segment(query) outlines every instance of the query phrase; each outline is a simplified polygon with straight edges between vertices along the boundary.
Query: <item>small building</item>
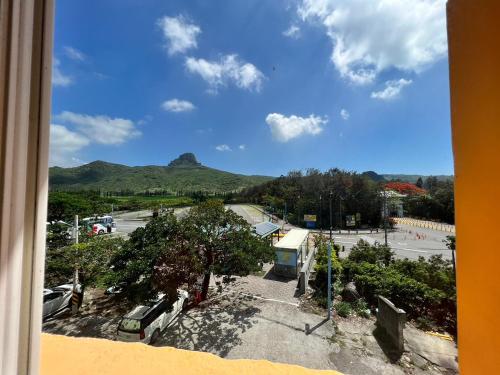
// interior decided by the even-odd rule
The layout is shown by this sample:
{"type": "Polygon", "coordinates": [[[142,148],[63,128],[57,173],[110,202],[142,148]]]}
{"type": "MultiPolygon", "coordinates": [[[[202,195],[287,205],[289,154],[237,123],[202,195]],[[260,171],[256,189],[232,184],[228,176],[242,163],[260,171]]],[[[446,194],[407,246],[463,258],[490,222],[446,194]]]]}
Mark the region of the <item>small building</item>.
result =
{"type": "Polygon", "coordinates": [[[275,245],[275,249],[276,257],[274,267],[274,273],[286,277],[297,278],[301,268],[308,254],[308,241],[309,231],[304,229],[292,229],[280,240],[275,245]]]}
{"type": "Polygon", "coordinates": [[[281,228],[278,224],[266,221],[253,225],[253,229],[256,235],[257,235],[262,238],[269,238],[272,245],[272,243],[273,235],[277,232],[278,236],[281,228]]]}
{"type": "Polygon", "coordinates": [[[403,201],[406,196],[395,191],[391,190],[386,190],[380,193],[383,200],[382,208],[381,209],[381,213],[382,217],[388,216],[389,217],[403,217],[404,215],[403,205],[403,201]]]}

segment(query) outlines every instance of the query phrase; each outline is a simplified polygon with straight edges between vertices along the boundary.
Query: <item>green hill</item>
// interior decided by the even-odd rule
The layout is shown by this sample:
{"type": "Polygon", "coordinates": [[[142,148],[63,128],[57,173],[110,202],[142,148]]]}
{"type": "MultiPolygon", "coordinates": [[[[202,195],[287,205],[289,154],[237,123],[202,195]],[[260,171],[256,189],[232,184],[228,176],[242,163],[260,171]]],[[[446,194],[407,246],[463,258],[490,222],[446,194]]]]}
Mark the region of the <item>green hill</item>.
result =
{"type": "MultiPolygon", "coordinates": [[[[419,177],[424,181],[429,177],[431,177],[430,175],[420,175],[398,174],[384,174],[380,176],[382,176],[388,181],[395,180],[399,180],[405,182],[416,183],[419,177]]],[[[435,175],[437,176],[432,176],[432,177],[436,177],[438,181],[453,181],[453,175],[435,175]]]]}
{"type": "Polygon", "coordinates": [[[167,166],[129,166],[98,161],[72,168],[51,167],[49,171],[50,190],[65,191],[88,190],[101,190],[113,192],[125,191],[142,192],[146,191],[163,190],[173,192],[186,191],[229,192],[260,184],[273,179],[273,177],[265,176],[249,176],[222,171],[201,165],[193,154],[187,153],[174,160],[167,166]]]}

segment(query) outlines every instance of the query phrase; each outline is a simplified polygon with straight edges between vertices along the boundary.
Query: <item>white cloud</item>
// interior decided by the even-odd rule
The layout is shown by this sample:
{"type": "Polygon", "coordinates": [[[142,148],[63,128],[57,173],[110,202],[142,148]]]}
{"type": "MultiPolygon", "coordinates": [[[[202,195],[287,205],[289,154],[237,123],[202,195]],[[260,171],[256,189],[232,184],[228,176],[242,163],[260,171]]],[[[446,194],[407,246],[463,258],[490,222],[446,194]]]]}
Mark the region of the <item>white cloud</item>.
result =
{"type": "Polygon", "coordinates": [[[169,55],[173,55],[179,53],[183,53],[190,49],[193,49],[197,48],[197,37],[201,32],[201,28],[190,22],[184,16],[172,17],[165,16],[157,21],[157,23],[162,30],[167,43],[166,45],[169,55]]]}
{"type": "Polygon", "coordinates": [[[270,113],[266,118],[266,122],[270,127],[273,137],[280,142],[288,142],[288,141],[304,134],[317,135],[321,133],[324,125],[328,122],[328,119],[313,115],[305,118],[293,115],[288,117],[278,113],[270,113]]]}
{"type": "Polygon", "coordinates": [[[73,60],[80,61],[82,62],[86,60],[86,55],[82,52],[77,49],[70,46],[65,46],[64,48],[64,52],[68,58],[72,59],[73,60]]]}
{"type": "Polygon", "coordinates": [[[439,59],[446,56],[447,46],[445,0],[303,0],[298,10],[299,15],[304,20],[318,20],[324,27],[333,44],[332,62],[342,77],[355,84],[366,84],[374,81],[378,73],[386,69],[395,68],[403,71],[420,72],[439,59]]]}
{"type": "Polygon", "coordinates": [[[242,144],[238,146],[239,149],[243,151],[246,150],[246,145],[244,144],[242,144]]]}
{"type": "Polygon", "coordinates": [[[53,57],[52,72],[52,85],[54,86],[58,86],[65,87],[70,85],[73,83],[73,79],[69,76],[66,75],[61,72],[60,67],[60,62],[57,58],[53,57]]]}
{"type": "Polygon", "coordinates": [[[214,148],[218,151],[224,152],[228,151],[232,151],[232,150],[229,146],[225,144],[222,144],[217,146],[214,148]]]}
{"type": "Polygon", "coordinates": [[[197,59],[190,57],[186,59],[185,66],[189,72],[198,75],[210,85],[209,91],[213,93],[217,93],[218,89],[225,86],[230,82],[240,88],[252,91],[260,91],[261,85],[265,77],[261,71],[252,64],[240,60],[236,54],[223,56],[219,61],[208,61],[204,59],[197,59]]]}
{"type": "Polygon", "coordinates": [[[386,81],[384,86],[386,86],[384,90],[371,93],[371,98],[385,100],[389,100],[394,98],[398,96],[403,88],[411,84],[412,80],[399,79],[399,80],[386,81]]]}
{"type": "Polygon", "coordinates": [[[64,125],[51,124],[50,129],[50,159],[49,164],[52,166],[58,165],[56,166],[67,167],[74,166],[84,163],[79,159],[74,156],[74,155],[83,148],[89,145],[90,140],[82,134],[68,130],[64,125]]]}
{"type": "Polygon", "coordinates": [[[289,28],[282,33],[284,36],[289,37],[295,39],[299,38],[300,34],[300,29],[299,27],[295,25],[291,25],[289,28]]]}
{"type": "Polygon", "coordinates": [[[78,130],[97,143],[108,145],[114,145],[121,144],[129,140],[137,137],[141,135],[140,131],[136,129],[136,126],[133,121],[127,119],[117,118],[111,118],[104,115],[92,116],[84,114],[79,114],[67,111],[65,111],[55,117],[56,120],[78,126],[78,130]]]}
{"type": "Polygon", "coordinates": [[[348,120],[350,117],[350,113],[345,109],[341,109],[340,114],[341,118],[344,120],[348,120]]]}
{"type": "Polygon", "coordinates": [[[165,111],[174,112],[178,113],[179,112],[188,112],[193,110],[196,108],[191,102],[174,98],[170,100],[163,102],[161,106],[165,111]]]}

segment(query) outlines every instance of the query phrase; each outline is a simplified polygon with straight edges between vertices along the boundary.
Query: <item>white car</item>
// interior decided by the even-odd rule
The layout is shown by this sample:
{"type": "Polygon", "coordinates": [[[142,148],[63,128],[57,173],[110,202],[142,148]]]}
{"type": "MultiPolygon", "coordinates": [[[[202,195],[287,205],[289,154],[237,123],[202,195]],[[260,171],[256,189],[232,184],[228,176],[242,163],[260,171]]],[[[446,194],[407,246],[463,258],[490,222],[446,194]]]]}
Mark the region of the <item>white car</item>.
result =
{"type": "Polygon", "coordinates": [[[178,290],[178,298],[170,310],[167,302],[164,298],[164,295],[160,295],[159,298],[146,305],[140,305],[136,307],[122,318],[118,326],[116,340],[128,342],[140,342],[148,344],[153,344],[159,337],[161,333],[177,316],[181,311],[186,309],[188,304],[188,292],[183,290],[178,290]]]}
{"type": "Polygon", "coordinates": [[[55,314],[63,310],[68,307],[71,307],[73,284],[66,284],[50,289],[44,289],[43,296],[43,310],[42,319],[46,319],[46,318],[55,314]]]}

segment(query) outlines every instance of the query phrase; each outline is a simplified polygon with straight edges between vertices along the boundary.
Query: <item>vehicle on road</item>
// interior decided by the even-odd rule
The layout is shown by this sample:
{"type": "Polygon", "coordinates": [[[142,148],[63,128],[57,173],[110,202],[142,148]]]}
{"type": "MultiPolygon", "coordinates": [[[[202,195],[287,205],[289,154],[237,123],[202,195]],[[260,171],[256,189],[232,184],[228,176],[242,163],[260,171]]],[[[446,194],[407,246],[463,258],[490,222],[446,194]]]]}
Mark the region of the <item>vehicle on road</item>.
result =
{"type": "Polygon", "coordinates": [[[148,344],[154,344],[160,336],[161,332],[176,318],[181,311],[187,309],[189,293],[186,291],[178,289],[178,299],[171,306],[161,293],[158,298],[144,305],[137,306],[131,311],[123,316],[118,326],[116,339],[120,341],[133,342],[140,342],[148,344]]]}
{"type": "MultiPolygon", "coordinates": [[[[43,294],[43,309],[42,318],[45,319],[65,309],[71,307],[72,299],[73,284],[65,284],[49,289],[44,289],[43,294]]],[[[77,289],[81,291],[81,286],[77,285],[80,287],[77,289]]],[[[80,301],[82,300],[83,296],[80,296],[80,301]]]]}
{"type": "Polygon", "coordinates": [[[82,219],[82,225],[93,235],[100,235],[108,233],[112,233],[116,231],[116,223],[113,218],[113,217],[109,215],[97,217],[90,217],[82,219]]]}

